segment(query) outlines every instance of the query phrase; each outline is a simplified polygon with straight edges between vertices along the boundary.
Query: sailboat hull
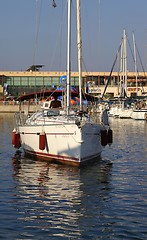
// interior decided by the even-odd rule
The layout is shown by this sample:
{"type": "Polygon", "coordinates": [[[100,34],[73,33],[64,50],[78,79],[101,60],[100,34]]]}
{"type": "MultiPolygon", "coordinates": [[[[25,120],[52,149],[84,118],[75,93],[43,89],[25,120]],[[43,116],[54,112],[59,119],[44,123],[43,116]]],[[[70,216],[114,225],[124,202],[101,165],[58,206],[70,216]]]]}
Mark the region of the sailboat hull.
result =
{"type": "Polygon", "coordinates": [[[133,110],[131,116],[132,119],[139,120],[146,120],[147,118],[147,109],[142,109],[138,110],[133,110]]]}
{"type": "Polygon", "coordinates": [[[37,159],[51,161],[78,166],[90,161],[100,156],[102,149],[100,138],[100,133],[101,129],[100,125],[93,124],[87,123],[80,127],[75,124],[52,124],[41,126],[19,126],[18,132],[20,133],[21,145],[24,150],[25,154],[29,155],[37,159]],[[42,131],[44,131],[46,138],[45,147],[44,151],[39,149],[39,136],[42,131]]]}

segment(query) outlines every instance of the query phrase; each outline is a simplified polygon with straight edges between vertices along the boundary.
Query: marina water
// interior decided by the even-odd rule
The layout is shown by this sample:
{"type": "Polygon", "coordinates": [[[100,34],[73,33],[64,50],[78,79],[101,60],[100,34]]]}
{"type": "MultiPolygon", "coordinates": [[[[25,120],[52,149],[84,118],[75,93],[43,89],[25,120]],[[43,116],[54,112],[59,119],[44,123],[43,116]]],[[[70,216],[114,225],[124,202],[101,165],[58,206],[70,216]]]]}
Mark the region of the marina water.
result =
{"type": "Polygon", "coordinates": [[[89,239],[134,239],[147,239],[147,122],[142,121],[115,119],[110,119],[111,126],[113,130],[114,137],[114,141],[111,147],[107,146],[104,150],[100,160],[95,164],[81,168],[52,164],[45,162],[34,161],[23,157],[23,155],[19,155],[11,145],[11,135],[14,125],[14,114],[0,114],[0,239],[15,239],[19,240],[24,239],[80,239],[84,240],[89,239]]]}

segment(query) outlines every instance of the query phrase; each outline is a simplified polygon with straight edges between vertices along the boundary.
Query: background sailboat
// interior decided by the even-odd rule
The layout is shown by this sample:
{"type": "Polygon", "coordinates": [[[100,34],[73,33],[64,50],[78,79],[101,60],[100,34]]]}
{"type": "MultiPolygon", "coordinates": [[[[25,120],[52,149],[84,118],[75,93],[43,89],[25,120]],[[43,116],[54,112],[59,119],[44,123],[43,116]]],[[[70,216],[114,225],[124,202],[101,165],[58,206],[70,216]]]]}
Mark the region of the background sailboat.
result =
{"type": "MultiPolygon", "coordinates": [[[[109,112],[110,117],[111,116],[122,118],[128,118],[141,119],[145,119],[145,116],[143,116],[143,112],[145,112],[145,109],[141,110],[142,111],[134,109],[136,107],[134,103],[132,102],[131,108],[130,105],[131,100],[127,98],[128,92],[128,86],[127,71],[128,73],[127,67],[128,63],[127,62],[127,35],[125,29],[123,32],[123,37],[122,42],[119,49],[120,51],[120,64],[119,79],[120,85],[119,83],[118,100],[116,105],[115,103],[113,107],[112,105],[109,112]],[[138,114],[138,118],[137,116],[138,114]]],[[[136,76],[135,74],[136,82],[136,92],[134,95],[135,100],[137,101],[138,93],[138,75],[137,62],[136,49],[136,45],[134,33],[133,34],[133,45],[134,51],[131,51],[133,58],[133,59],[135,70],[136,76]]],[[[118,58],[118,53],[117,56],[116,58],[118,58]]]]}

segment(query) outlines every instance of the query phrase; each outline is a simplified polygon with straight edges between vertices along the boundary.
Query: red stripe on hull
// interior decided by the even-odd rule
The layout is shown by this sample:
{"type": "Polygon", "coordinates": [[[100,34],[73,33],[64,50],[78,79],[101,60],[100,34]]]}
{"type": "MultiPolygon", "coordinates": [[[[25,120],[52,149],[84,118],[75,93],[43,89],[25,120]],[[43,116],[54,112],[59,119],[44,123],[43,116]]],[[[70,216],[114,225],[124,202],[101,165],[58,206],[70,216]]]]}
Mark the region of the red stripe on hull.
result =
{"type": "Polygon", "coordinates": [[[86,164],[86,163],[96,161],[99,156],[100,158],[100,154],[86,158],[81,159],[81,160],[80,162],[78,158],[73,158],[65,156],[49,154],[37,152],[32,151],[24,150],[25,154],[32,157],[37,160],[41,160],[53,162],[60,163],[68,165],[76,166],[80,166],[86,164]]]}

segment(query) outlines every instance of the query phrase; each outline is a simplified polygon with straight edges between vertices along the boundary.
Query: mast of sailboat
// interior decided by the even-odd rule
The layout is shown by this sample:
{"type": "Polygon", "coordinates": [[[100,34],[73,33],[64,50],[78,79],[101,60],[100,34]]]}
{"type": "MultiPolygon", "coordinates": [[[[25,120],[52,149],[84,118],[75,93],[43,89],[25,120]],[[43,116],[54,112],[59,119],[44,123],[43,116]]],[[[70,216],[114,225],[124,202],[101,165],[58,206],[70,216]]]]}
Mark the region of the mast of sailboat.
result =
{"type": "Polygon", "coordinates": [[[136,45],[135,36],[133,32],[133,40],[134,54],[134,64],[135,68],[136,80],[136,96],[138,96],[138,83],[137,70],[137,63],[136,50],[136,45]]]}
{"type": "Polygon", "coordinates": [[[124,29],[124,89],[125,91],[124,96],[127,95],[127,39],[126,32],[124,29]]]}
{"type": "Polygon", "coordinates": [[[82,45],[81,30],[81,15],[80,0],[77,0],[77,41],[78,57],[78,64],[79,80],[79,89],[80,105],[80,109],[81,111],[83,107],[82,104],[82,45]]]}
{"type": "Polygon", "coordinates": [[[68,0],[68,23],[67,38],[67,84],[66,82],[67,86],[67,100],[66,98],[67,104],[66,102],[67,106],[67,115],[69,115],[70,99],[70,83],[71,67],[71,1],[73,0],[68,0]]]}
{"type": "Polygon", "coordinates": [[[121,96],[124,97],[127,95],[127,54],[126,39],[127,39],[126,35],[126,31],[124,29],[123,34],[123,38],[121,50],[121,64],[120,68],[121,72],[120,89],[121,96]]]}
{"type": "Polygon", "coordinates": [[[124,96],[123,95],[123,90],[122,92],[123,88],[123,83],[124,79],[123,81],[123,74],[122,76],[123,70],[123,38],[122,40],[121,47],[120,51],[121,49],[120,54],[120,80],[119,89],[120,97],[124,96]]]}

